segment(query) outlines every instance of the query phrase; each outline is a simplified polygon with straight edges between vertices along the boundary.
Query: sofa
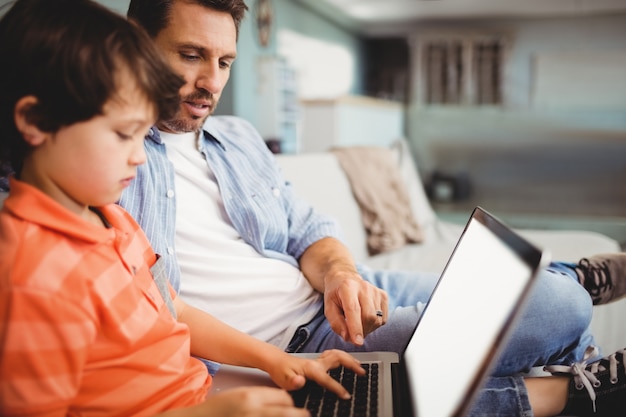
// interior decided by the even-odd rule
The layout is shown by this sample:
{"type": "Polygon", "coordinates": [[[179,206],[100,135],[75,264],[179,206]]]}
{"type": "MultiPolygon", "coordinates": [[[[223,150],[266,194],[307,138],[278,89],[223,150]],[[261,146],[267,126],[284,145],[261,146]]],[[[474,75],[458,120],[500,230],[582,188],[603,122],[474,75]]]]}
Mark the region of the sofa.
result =
{"type": "MultiPolygon", "coordinates": [[[[377,269],[392,269],[425,271],[438,273],[442,271],[463,229],[463,225],[444,221],[438,217],[431,206],[426,194],[415,162],[407,142],[401,139],[394,142],[390,148],[408,195],[413,216],[421,228],[423,239],[420,243],[408,243],[397,249],[374,255],[369,254],[366,241],[367,237],[361,218],[360,208],[352,192],[349,180],[342,168],[336,154],[330,151],[294,154],[277,154],[276,158],[286,180],[292,184],[296,194],[310,202],[314,208],[337,219],[342,229],[344,242],[351,250],[356,261],[377,269]]],[[[617,252],[621,250],[616,240],[595,232],[575,230],[541,230],[517,229],[521,234],[538,246],[548,249],[553,259],[576,262],[581,258],[592,254],[617,252]]],[[[592,327],[598,345],[605,354],[626,346],[626,324],[623,319],[626,315],[626,298],[607,305],[595,306],[592,327]]]]}
{"type": "MultiPolygon", "coordinates": [[[[368,254],[365,230],[361,221],[360,209],[352,193],[350,184],[334,153],[322,152],[295,154],[280,154],[276,157],[285,177],[294,187],[296,194],[309,201],[316,209],[337,219],[342,229],[345,243],[351,250],[356,261],[378,269],[398,269],[440,273],[445,265],[462,230],[463,225],[447,222],[439,219],[429,203],[418,170],[406,141],[399,140],[390,145],[400,174],[408,193],[411,208],[423,234],[423,242],[407,244],[398,249],[372,256],[368,254]]],[[[621,248],[617,241],[601,234],[587,231],[517,230],[523,235],[538,246],[548,248],[554,259],[574,262],[583,257],[598,253],[618,252],[621,248]]],[[[599,346],[605,354],[626,346],[626,298],[610,304],[594,307],[594,315],[591,326],[599,346]]],[[[7,194],[0,192],[0,207],[7,194]]]]}

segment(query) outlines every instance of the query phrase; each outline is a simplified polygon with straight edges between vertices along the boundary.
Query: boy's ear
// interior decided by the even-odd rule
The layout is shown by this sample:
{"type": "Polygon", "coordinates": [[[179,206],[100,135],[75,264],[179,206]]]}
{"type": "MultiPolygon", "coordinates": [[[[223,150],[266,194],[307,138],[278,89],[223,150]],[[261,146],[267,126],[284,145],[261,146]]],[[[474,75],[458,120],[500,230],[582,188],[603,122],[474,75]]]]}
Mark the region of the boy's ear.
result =
{"type": "Polygon", "coordinates": [[[29,95],[30,96],[25,96],[18,100],[15,105],[14,112],[15,125],[27,143],[32,146],[37,146],[43,143],[47,137],[48,133],[41,131],[37,125],[32,122],[33,118],[31,112],[34,107],[38,104],[38,100],[35,96],[29,95]]]}

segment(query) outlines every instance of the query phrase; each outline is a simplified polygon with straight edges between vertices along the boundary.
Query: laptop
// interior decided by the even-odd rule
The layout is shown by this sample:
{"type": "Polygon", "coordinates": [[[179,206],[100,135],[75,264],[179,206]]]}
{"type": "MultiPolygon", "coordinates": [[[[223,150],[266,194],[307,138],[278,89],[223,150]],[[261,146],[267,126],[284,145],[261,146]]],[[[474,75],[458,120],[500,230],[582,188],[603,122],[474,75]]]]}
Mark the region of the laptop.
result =
{"type": "MultiPolygon", "coordinates": [[[[524,303],[538,272],[549,263],[549,253],[534,246],[481,207],[475,207],[451,255],[403,353],[382,352],[352,353],[367,368],[376,368],[378,382],[363,382],[367,387],[366,401],[373,409],[362,409],[356,413],[334,414],[337,410],[343,410],[345,400],[338,400],[334,394],[325,391],[312,381],[303,389],[292,393],[296,405],[310,409],[319,408],[319,413],[314,415],[351,417],[355,415],[389,417],[454,417],[466,414],[500,352],[516,320],[523,310],[524,303]],[[316,391],[323,396],[321,400],[306,398],[309,391],[316,391]],[[369,393],[371,386],[378,386],[378,394],[369,393]]],[[[215,376],[212,392],[243,385],[274,385],[264,371],[223,365],[215,376]]],[[[316,354],[299,354],[313,358],[316,354]]],[[[359,385],[351,379],[350,386],[359,385]]]]}

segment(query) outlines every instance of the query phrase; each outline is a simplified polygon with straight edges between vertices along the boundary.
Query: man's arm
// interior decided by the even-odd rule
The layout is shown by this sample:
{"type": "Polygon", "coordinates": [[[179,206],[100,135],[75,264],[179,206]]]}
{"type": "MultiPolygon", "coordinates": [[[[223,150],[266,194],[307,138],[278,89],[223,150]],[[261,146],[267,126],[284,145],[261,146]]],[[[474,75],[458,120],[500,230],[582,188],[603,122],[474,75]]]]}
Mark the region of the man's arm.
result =
{"type": "Polygon", "coordinates": [[[325,308],[325,314],[333,330],[345,340],[362,346],[364,337],[385,323],[387,318],[388,310],[388,301],[386,293],[363,279],[358,273],[353,259],[348,249],[339,240],[328,237],[317,241],[307,248],[299,260],[301,270],[305,276],[316,290],[324,294],[325,308]],[[382,317],[377,315],[377,311],[382,311],[382,317]]]}

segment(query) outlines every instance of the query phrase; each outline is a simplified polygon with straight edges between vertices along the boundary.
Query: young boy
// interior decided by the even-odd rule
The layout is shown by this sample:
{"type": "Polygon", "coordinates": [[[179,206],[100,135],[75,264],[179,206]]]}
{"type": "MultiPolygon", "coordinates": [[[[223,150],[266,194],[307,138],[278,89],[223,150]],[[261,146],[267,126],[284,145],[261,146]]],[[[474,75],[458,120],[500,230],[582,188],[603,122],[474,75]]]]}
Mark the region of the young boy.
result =
{"type": "Polygon", "coordinates": [[[227,391],[206,398],[212,380],[204,364],[190,355],[263,369],[284,389],[299,389],[309,377],[345,397],[348,393],[325,372],[341,364],[361,373],[359,363],[343,351],[327,351],[316,361],[296,358],[233,329],[176,298],[153,251],[137,223],[115,203],[135,175],[137,166],[145,162],[143,137],[158,118],[169,119],[178,108],[182,79],[171,71],[160,58],[148,37],[125,19],[88,0],[18,0],[0,21],[0,56],[9,61],[0,67],[0,164],[10,163],[15,173],[10,179],[10,191],[0,215],[0,416],[131,415],[154,415],[168,411],[167,415],[242,416],[248,415],[299,416],[308,412],[294,408],[287,392],[269,387],[227,391]]]}

